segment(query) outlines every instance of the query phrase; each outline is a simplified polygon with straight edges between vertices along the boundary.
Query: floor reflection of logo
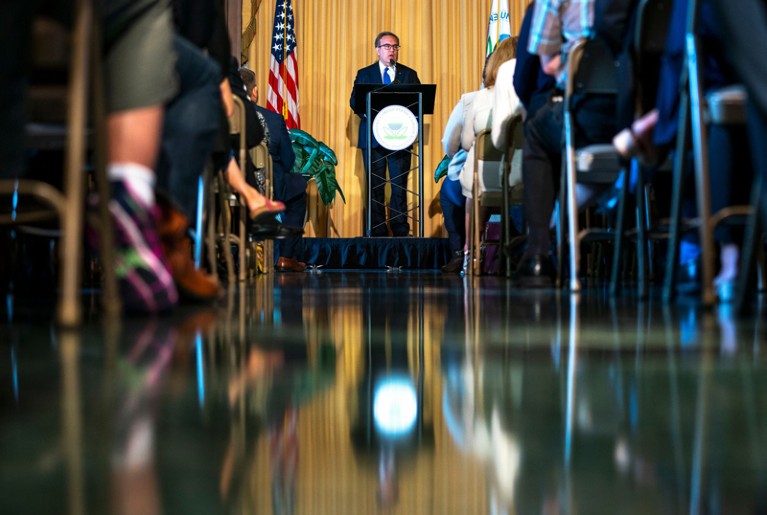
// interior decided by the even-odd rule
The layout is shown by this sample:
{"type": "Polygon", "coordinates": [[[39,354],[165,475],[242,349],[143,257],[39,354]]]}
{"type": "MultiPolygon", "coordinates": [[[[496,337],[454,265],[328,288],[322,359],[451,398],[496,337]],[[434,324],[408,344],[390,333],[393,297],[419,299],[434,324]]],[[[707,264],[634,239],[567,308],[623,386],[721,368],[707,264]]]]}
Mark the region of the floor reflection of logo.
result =
{"type": "Polygon", "coordinates": [[[389,438],[396,438],[404,436],[411,432],[415,426],[418,410],[418,403],[415,388],[412,380],[409,376],[396,374],[388,376],[381,379],[375,388],[373,400],[373,414],[375,425],[381,436],[389,438]]]}

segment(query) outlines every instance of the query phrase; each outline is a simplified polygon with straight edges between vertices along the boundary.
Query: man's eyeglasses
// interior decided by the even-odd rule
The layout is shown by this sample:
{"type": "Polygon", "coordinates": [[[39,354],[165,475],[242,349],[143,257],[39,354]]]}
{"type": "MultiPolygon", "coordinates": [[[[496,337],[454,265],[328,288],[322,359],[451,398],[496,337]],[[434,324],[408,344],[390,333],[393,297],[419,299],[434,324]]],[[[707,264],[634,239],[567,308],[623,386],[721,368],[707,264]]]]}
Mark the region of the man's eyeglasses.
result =
{"type": "Polygon", "coordinates": [[[393,50],[397,51],[400,49],[400,45],[396,44],[395,45],[387,44],[382,44],[378,46],[378,48],[382,48],[388,51],[393,50]]]}

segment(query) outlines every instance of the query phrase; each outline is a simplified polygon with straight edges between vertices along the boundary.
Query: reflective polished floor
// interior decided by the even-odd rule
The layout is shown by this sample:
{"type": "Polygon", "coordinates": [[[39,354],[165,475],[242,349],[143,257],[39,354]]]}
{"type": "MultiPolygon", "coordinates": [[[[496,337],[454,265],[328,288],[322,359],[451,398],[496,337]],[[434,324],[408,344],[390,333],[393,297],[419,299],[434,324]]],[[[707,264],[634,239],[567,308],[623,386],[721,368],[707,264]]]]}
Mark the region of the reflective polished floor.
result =
{"type": "Polygon", "coordinates": [[[82,331],[58,331],[47,304],[6,299],[0,331],[0,514],[267,514],[352,515],[375,514],[767,514],[767,341],[761,300],[751,317],[734,317],[724,305],[708,311],[684,300],[664,309],[659,301],[635,302],[629,291],[612,303],[602,289],[589,289],[579,296],[553,291],[514,291],[504,279],[485,277],[470,281],[433,272],[318,272],[261,276],[217,308],[186,308],[162,319],[124,318],[120,324],[106,322],[94,311],[82,331]]]}

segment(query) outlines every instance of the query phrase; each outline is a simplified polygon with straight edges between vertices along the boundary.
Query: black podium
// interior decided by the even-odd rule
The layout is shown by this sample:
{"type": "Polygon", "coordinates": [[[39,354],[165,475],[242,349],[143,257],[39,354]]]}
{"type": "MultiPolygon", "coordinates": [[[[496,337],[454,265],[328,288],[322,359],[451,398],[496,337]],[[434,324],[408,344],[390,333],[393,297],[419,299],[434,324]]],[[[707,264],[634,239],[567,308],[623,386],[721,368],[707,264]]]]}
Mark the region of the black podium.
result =
{"type": "MultiPolygon", "coordinates": [[[[366,138],[367,138],[366,169],[368,174],[372,174],[372,165],[373,130],[375,119],[381,111],[390,106],[402,106],[411,112],[417,120],[417,152],[413,151],[412,145],[404,150],[417,157],[418,167],[418,193],[405,189],[407,193],[417,198],[417,206],[402,213],[394,213],[389,217],[404,216],[416,220],[410,213],[417,210],[418,214],[418,237],[424,237],[424,213],[423,192],[424,188],[423,153],[423,115],[433,114],[436,89],[436,84],[409,84],[393,83],[388,85],[374,84],[358,84],[354,86],[354,112],[364,118],[367,123],[366,138]]],[[[371,177],[366,177],[367,200],[365,206],[365,235],[369,237],[372,229],[371,211],[372,199],[371,177]]],[[[382,177],[384,184],[389,183],[393,189],[390,178],[382,177]]],[[[417,169],[411,166],[410,171],[417,169]]],[[[389,151],[393,153],[401,149],[389,151]]]]}

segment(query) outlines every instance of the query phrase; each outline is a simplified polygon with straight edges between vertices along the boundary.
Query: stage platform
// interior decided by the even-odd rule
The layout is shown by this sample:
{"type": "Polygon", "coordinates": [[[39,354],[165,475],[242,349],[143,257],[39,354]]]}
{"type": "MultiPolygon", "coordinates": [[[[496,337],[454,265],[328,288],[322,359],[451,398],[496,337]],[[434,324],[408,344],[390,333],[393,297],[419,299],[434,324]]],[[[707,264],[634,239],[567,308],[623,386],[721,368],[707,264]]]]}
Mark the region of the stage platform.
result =
{"type": "Polygon", "coordinates": [[[386,269],[390,267],[400,267],[404,269],[438,269],[450,259],[450,252],[447,238],[397,238],[393,237],[373,238],[359,237],[355,238],[303,238],[303,257],[307,264],[335,269],[386,269]]]}

